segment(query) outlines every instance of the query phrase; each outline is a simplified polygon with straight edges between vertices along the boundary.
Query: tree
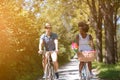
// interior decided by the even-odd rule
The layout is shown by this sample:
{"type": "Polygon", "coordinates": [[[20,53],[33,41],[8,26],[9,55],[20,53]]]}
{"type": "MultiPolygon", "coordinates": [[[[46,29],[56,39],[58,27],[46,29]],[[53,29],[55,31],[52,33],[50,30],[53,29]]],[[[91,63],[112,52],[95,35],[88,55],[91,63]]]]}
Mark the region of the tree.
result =
{"type": "Polygon", "coordinates": [[[100,1],[95,2],[95,0],[87,0],[87,5],[88,3],[91,13],[92,17],[89,18],[92,18],[88,20],[90,20],[90,24],[91,22],[95,28],[96,38],[96,45],[97,57],[97,61],[102,62],[103,61],[102,48],[102,18],[103,18],[101,13],[100,6],[100,1]],[[98,4],[97,5],[97,3],[98,3],[98,4]]]}
{"type": "Polygon", "coordinates": [[[105,38],[106,48],[105,46],[106,51],[105,55],[106,63],[109,64],[115,64],[116,62],[115,57],[117,60],[117,49],[116,34],[116,24],[117,16],[116,18],[117,14],[116,14],[119,7],[118,8],[119,2],[118,0],[113,1],[111,0],[102,0],[100,1],[101,9],[102,13],[104,17],[104,21],[105,33],[105,38]]]}

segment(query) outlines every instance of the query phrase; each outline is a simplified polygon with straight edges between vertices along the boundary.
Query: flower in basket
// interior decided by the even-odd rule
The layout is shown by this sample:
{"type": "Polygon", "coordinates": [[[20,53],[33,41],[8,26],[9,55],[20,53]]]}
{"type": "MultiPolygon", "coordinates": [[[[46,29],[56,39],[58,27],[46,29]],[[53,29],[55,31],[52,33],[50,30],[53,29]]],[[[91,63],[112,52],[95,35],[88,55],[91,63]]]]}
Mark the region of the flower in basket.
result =
{"type": "Polygon", "coordinates": [[[77,53],[78,51],[78,47],[77,43],[73,42],[72,43],[71,47],[74,52],[77,53]]]}

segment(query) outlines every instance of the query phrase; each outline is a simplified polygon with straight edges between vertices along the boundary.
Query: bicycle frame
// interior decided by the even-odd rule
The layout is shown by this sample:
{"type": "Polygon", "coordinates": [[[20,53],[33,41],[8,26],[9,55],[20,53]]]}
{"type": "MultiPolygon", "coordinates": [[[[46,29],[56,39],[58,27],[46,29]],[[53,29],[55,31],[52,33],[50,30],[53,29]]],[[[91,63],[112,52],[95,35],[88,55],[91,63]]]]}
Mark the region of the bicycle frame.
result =
{"type": "Polygon", "coordinates": [[[88,67],[88,63],[86,61],[85,63],[82,70],[82,78],[85,80],[90,80],[90,72],[88,67]]]}
{"type": "Polygon", "coordinates": [[[81,53],[80,54],[80,55],[78,59],[79,60],[85,62],[84,66],[83,64],[83,69],[82,70],[83,76],[80,77],[84,78],[84,80],[90,80],[90,72],[88,67],[88,63],[90,60],[90,62],[94,60],[95,58],[95,51],[85,51],[81,53]]]}
{"type": "Polygon", "coordinates": [[[46,77],[45,75],[45,80],[54,80],[55,79],[54,70],[53,61],[52,63],[51,54],[54,52],[52,51],[46,51],[45,54],[47,54],[47,63],[45,69],[46,77]]]}

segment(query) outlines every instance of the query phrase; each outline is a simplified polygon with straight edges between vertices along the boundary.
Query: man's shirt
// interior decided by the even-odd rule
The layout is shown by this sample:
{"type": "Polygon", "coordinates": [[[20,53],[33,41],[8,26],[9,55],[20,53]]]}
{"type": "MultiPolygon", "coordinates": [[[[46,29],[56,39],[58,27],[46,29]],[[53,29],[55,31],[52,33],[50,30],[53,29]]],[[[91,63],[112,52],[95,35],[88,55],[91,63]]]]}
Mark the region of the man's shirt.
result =
{"type": "Polygon", "coordinates": [[[46,51],[51,51],[55,50],[55,45],[54,40],[57,39],[58,39],[58,38],[57,34],[53,33],[51,33],[50,36],[45,35],[47,34],[42,34],[40,38],[41,39],[43,40],[46,51]]]}

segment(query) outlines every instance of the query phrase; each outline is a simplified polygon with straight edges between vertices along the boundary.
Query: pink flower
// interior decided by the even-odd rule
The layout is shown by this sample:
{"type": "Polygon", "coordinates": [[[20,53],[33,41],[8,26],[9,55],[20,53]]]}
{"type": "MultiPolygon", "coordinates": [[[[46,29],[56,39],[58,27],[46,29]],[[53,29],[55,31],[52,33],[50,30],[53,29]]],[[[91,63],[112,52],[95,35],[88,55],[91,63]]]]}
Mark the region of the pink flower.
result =
{"type": "Polygon", "coordinates": [[[71,48],[76,52],[78,52],[78,47],[77,43],[73,42],[72,43],[71,48]]]}

